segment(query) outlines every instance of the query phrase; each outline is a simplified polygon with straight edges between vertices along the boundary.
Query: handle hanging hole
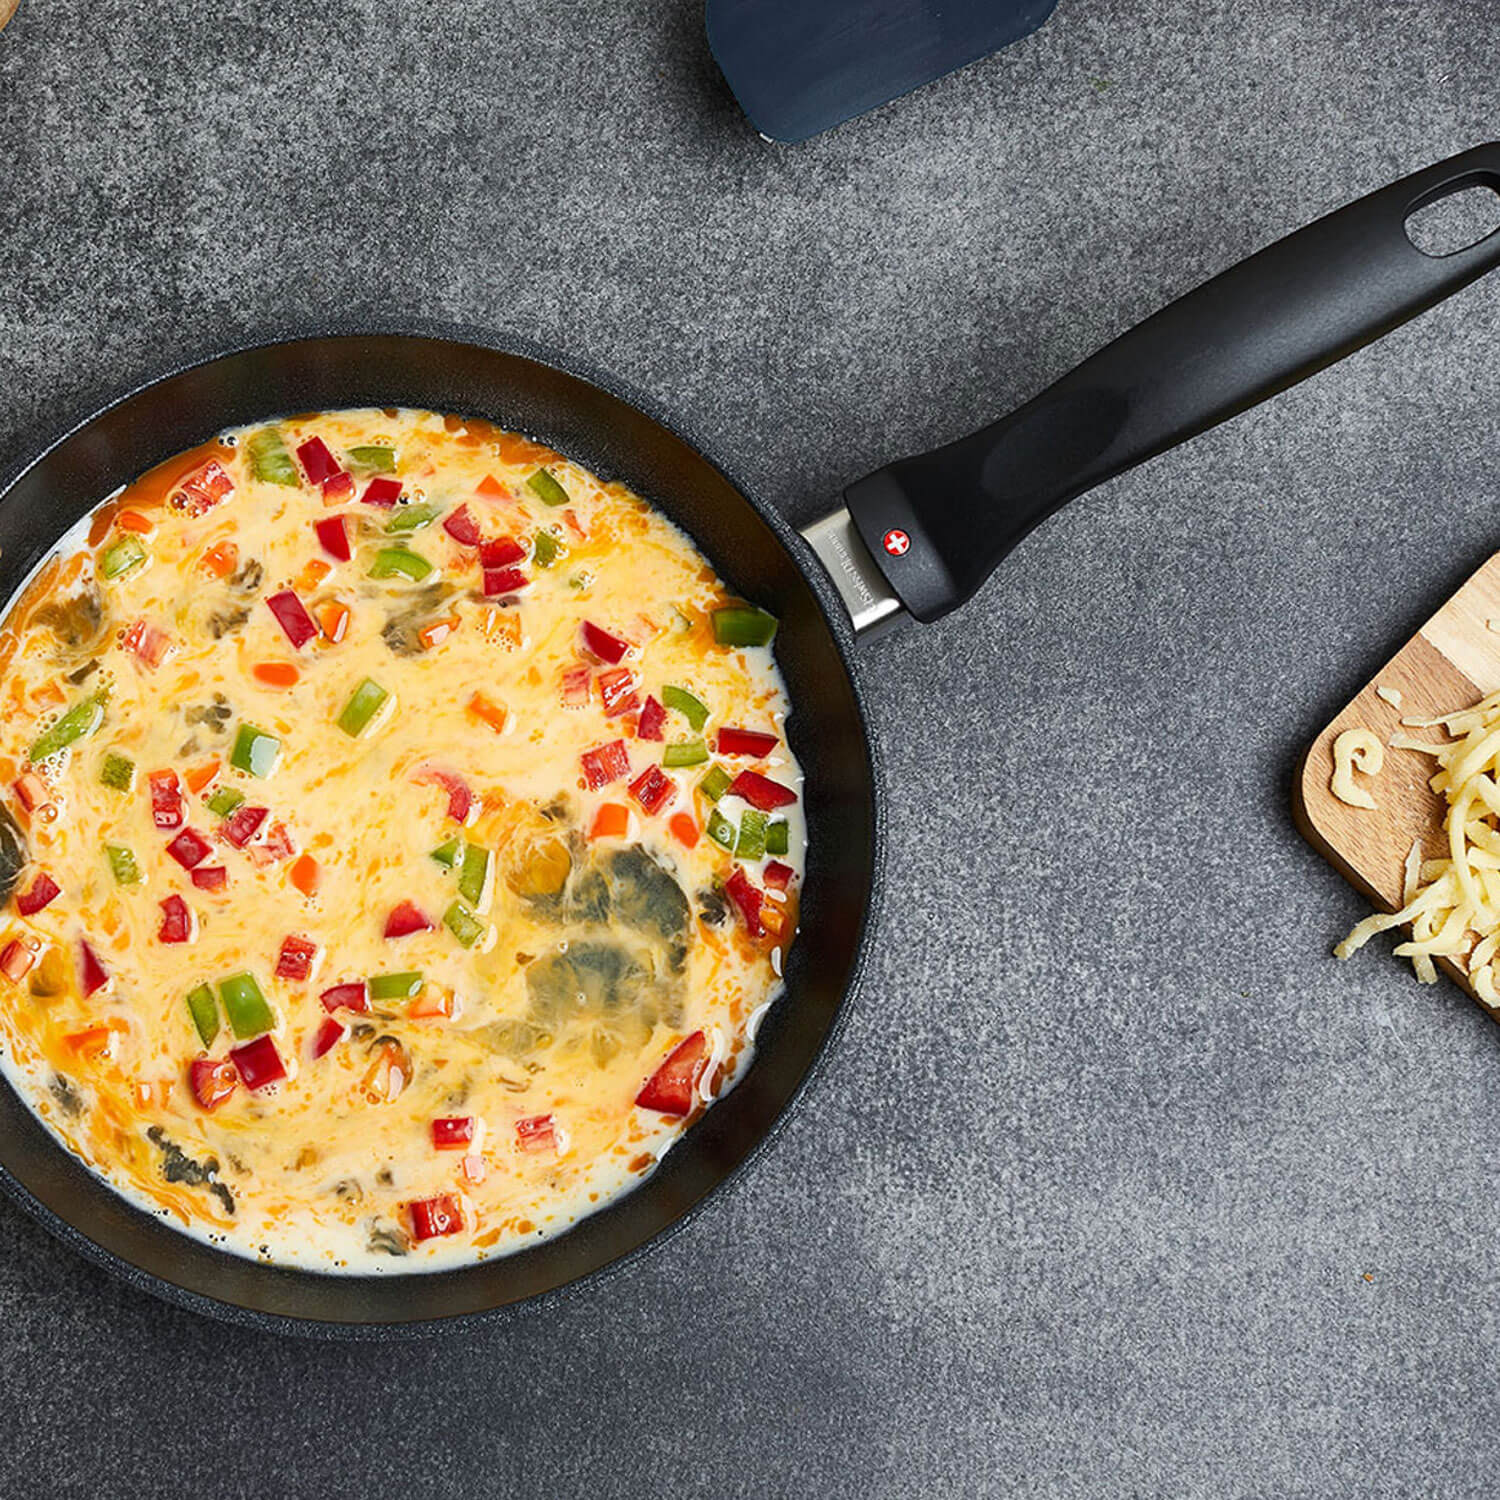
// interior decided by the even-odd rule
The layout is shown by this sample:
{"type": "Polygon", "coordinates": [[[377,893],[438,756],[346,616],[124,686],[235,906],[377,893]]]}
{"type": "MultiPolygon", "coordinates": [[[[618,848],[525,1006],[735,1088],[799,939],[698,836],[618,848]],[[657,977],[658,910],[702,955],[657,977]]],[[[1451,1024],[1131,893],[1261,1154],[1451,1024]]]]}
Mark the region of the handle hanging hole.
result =
{"type": "Polygon", "coordinates": [[[1405,227],[1407,237],[1418,250],[1431,257],[1441,258],[1469,249],[1500,228],[1500,193],[1487,185],[1474,185],[1459,188],[1417,209],[1406,218],[1405,227]]]}

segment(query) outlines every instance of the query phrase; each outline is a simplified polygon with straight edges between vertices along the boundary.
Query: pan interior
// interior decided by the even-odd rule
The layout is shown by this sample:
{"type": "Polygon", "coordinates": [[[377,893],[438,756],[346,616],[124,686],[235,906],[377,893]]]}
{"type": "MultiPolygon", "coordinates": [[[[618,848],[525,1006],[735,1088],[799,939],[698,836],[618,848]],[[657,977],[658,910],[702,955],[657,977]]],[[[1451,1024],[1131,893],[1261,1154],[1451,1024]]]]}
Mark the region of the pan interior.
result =
{"type": "Polygon", "coordinates": [[[868,743],[850,674],[821,602],[776,530],[693,446],[619,396],[535,358],[440,338],[403,335],[352,335],[297,340],[233,353],[159,381],[114,404],[53,446],[0,496],[0,598],[9,599],[67,528],[115,488],[151,466],[227,428],[292,413],[342,407],[403,405],[484,417],[538,438],[604,476],[622,480],[686,530],[731,585],[781,618],[776,652],[793,701],[789,739],[804,768],[809,844],[801,930],[789,957],[786,994],[764,1019],[753,1064],[737,1087],[709,1111],[643,1184],[560,1237],[477,1267],[426,1275],[334,1276],[288,1270],[228,1255],[177,1232],[120,1198],[50,1136],[9,1088],[0,1086],[0,1183],[69,1243],[150,1290],[217,1315],[309,1333],[351,1333],[481,1315],[562,1287],[631,1253],[673,1225],[738,1166],[772,1128],[820,1054],[857,966],[877,865],[877,823],[868,743]]]}

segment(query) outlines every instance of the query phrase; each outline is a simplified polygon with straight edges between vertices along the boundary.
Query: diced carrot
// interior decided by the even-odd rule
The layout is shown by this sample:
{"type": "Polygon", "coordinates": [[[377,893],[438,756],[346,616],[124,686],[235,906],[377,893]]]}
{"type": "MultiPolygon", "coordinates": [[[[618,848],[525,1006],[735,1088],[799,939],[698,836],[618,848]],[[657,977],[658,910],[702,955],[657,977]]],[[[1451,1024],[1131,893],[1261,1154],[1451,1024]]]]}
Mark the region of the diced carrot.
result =
{"type": "Polygon", "coordinates": [[[507,718],[507,711],[504,706],[495,702],[483,693],[476,691],[471,697],[468,704],[469,712],[497,733],[503,731],[507,718]]]}
{"type": "Polygon", "coordinates": [[[460,618],[456,615],[448,615],[432,621],[417,633],[425,649],[431,649],[452,634],[460,625],[460,618]]]}
{"type": "Polygon", "coordinates": [[[499,435],[496,441],[496,453],[502,462],[510,464],[521,464],[547,459],[555,456],[552,451],[516,433],[508,432],[499,435]]]}
{"type": "Polygon", "coordinates": [[[252,666],[252,675],[261,684],[272,688],[281,689],[290,688],[296,684],[300,676],[298,669],[290,663],[272,661],[257,663],[252,666]]]}
{"type": "Polygon", "coordinates": [[[505,496],[508,492],[506,488],[492,476],[487,475],[476,487],[477,494],[493,498],[500,498],[505,496]]]}
{"type": "Polygon", "coordinates": [[[82,1056],[93,1057],[109,1054],[116,1028],[108,1025],[90,1027],[84,1030],[66,1035],[63,1039],[68,1048],[76,1054],[82,1056]]]}
{"type": "Polygon", "coordinates": [[[116,524],[121,530],[147,536],[155,530],[155,524],[151,519],[137,511],[127,509],[119,512],[116,518],[116,524]]]}
{"type": "Polygon", "coordinates": [[[673,836],[686,848],[690,849],[696,846],[700,836],[699,826],[690,813],[680,811],[669,820],[669,828],[673,836]]]}
{"type": "Polygon", "coordinates": [[[766,931],[774,935],[779,935],[783,929],[785,919],[783,913],[771,903],[767,903],[760,908],[759,917],[761,924],[766,931]]]}
{"type": "Polygon", "coordinates": [[[295,888],[305,896],[311,897],[317,892],[320,876],[320,871],[317,861],[310,855],[304,853],[296,858],[289,867],[289,877],[295,888]]]}
{"type": "Polygon", "coordinates": [[[219,772],[220,762],[216,759],[211,759],[184,772],[183,778],[189,790],[194,793],[200,792],[212,782],[219,772]]]}
{"type": "Polygon", "coordinates": [[[66,695],[56,683],[49,680],[30,695],[34,702],[41,707],[55,707],[66,701],[66,695]]]}
{"type": "Polygon", "coordinates": [[[309,592],[316,588],[328,577],[332,570],[332,565],[321,559],[315,558],[307,562],[296,581],[296,587],[303,592],[309,592]]]}
{"type": "Polygon", "coordinates": [[[487,611],[482,627],[482,633],[487,641],[512,649],[520,646],[522,635],[520,615],[518,611],[492,606],[487,611]]]}
{"type": "Polygon", "coordinates": [[[330,643],[338,643],[344,638],[350,619],[350,611],[347,606],[337,601],[328,601],[317,608],[317,619],[324,636],[330,643]]]}
{"type": "Polygon", "coordinates": [[[437,986],[431,986],[415,999],[408,1008],[407,1015],[412,1018],[450,1018],[453,1013],[453,997],[452,992],[437,986]]]}
{"type": "Polygon", "coordinates": [[[206,571],[216,577],[224,578],[234,571],[238,564],[238,549],[233,541],[224,541],[215,545],[204,554],[202,564],[206,571]]]}
{"type": "Polygon", "coordinates": [[[598,809],[590,831],[590,839],[596,839],[610,837],[625,837],[628,831],[630,812],[624,804],[612,803],[604,803],[598,809]]]}

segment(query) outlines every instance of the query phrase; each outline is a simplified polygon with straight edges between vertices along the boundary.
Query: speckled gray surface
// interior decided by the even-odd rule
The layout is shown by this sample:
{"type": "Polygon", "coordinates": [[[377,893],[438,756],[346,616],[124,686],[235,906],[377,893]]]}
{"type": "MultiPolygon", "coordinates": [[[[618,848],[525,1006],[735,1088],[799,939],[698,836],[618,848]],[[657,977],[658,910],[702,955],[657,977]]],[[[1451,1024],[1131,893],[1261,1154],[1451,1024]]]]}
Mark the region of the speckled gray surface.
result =
{"type": "MultiPolygon", "coordinates": [[[[1339,368],[1070,508],[1037,533],[966,613],[868,650],[864,665],[891,792],[891,875],[876,964],[832,1062],[773,1150],[668,1247],[608,1284],[489,1335],[395,1347],[320,1346],[245,1335],[125,1291],[0,1204],[0,1492],[9,1495],[837,1495],[1444,1496],[1493,1494],[1500,1186],[1500,1032],[1453,989],[1419,990],[1383,950],[1342,968],[1327,953],[1360,904],[1291,829],[1289,774],[1303,742],[1500,538],[1500,284],[1481,285],[1339,368]]],[[[769,148],[745,129],[709,63],[696,6],[681,0],[350,3],[26,0],[0,40],[0,468],[103,393],[228,340],[334,316],[430,317],[517,331],[618,370],[711,438],[727,466],[796,520],[880,460],[963,431],[1021,399],[1131,321],[1262,242],[1357,193],[1500,131],[1500,25],[1489,0],[1066,0],[1037,38],[801,149],[769,148]]]]}

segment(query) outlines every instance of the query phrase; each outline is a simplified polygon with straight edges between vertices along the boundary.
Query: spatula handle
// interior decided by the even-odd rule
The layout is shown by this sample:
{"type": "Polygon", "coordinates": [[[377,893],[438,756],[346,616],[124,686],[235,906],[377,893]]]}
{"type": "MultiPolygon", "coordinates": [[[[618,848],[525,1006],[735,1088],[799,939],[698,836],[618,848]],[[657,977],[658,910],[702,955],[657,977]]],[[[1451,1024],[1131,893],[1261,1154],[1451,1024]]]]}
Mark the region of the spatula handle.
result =
{"type": "Polygon", "coordinates": [[[969,598],[1011,549],[1044,518],[1070,499],[1304,379],[1434,305],[1500,264],[1500,229],[1453,255],[1429,256],[1411,243],[1405,223],[1414,212],[1451,193],[1478,186],[1500,191],[1500,142],[1476,147],[1360,199],[1244,260],[1125,333],[1022,407],[976,434],[923,455],[897,461],[849,487],[844,498],[861,538],[907,610],[920,621],[934,621],[969,598]]]}

